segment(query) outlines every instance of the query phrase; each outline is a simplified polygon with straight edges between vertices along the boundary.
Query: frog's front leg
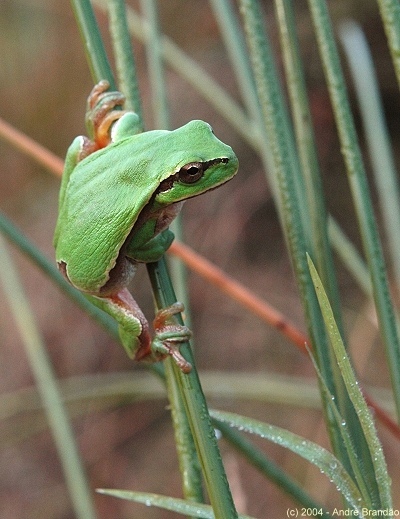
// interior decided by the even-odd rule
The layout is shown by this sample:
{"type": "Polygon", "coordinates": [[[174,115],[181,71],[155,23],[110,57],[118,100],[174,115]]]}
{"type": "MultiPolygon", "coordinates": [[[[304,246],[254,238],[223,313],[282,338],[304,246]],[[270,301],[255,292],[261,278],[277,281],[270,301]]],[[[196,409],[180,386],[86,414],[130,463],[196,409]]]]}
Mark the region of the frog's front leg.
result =
{"type": "Polygon", "coordinates": [[[116,319],[119,324],[119,334],[123,345],[129,357],[138,361],[143,360],[154,362],[162,360],[168,356],[172,357],[182,372],[187,373],[191,371],[191,365],[184,358],[179,350],[179,344],[188,340],[192,334],[187,327],[178,324],[173,321],[173,316],[183,310],[183,305],[178,303],[157,312],[154,322],[155,336],[151,339],[148,322],[131,294],[127,288],[122,288],[114,294],[104,297],[89,296],[91,301],[96,305],[116,319]]]}
{"type": "Polygon", "coordinates": [[[140,236],[128,243],[125,251],[125,255],[135,261],[149,263],[158,261],[165,253],[173,242],[174,238],[173,232],[168,229],[142,244],[140,242],[140,236]]]}
{"type": "Polygon", "coordinates": [[[107,80],[102,80],[94,86],[88,98],[86,116],[86,126],[93,143],[95,150],[103,148],[112,142],[137,134],[141,131],[141,125],[139,115],[131,111],[121,110],[125,102],[125,97],[120,91],[108,91],[110,84],[107,80]]]}

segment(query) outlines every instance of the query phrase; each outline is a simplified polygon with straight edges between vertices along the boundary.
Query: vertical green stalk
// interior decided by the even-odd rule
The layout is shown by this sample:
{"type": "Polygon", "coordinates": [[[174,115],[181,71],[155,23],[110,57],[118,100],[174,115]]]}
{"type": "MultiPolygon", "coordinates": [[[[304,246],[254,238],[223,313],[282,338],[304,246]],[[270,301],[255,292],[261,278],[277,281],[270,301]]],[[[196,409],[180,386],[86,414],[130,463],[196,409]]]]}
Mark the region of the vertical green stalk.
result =
{"type": "MultiPolygon", "coordinates": [[[[176,446],[182,478],[183,494],[186,499],[204,503],[201,470],[187,416],[178,383],[174,371],[171,359],[167,359],[165,363],[165,375],[174,429],[176,446]]],[[[146,48],[154,117],[156,128],[168,129],[169,125],[168,99],[166,93],[162,52],[160,35],[161,35],[158,13],[157,0],[142,0],[141,4],[144,15],[149,25],[149,38],[146,43],[146,48]]],[[[188,312],[188,300],[185,281],[186,275],[186,270],[181,260],[173,259],[172,263],[173,271],[172,279],[178,282],[181,294],[185,294],[183,301],[188,312]]],[[[175,220],[173,230],[180,238],[181,230],[180,221],[175,220]]]]}
{"type": "Polygon", "coordinates": [[[400,419],[400,346],[392,304],[389,290],[384,261],[363,162],[357,139],[355,127],[351,112],[340,62],[326,3],[322,0],[308,0],[327,81],[346,167],[363,243],[364,249],[371,275],[374,297],[382,338],[385,345],[387,358],[398,416],[400,419]]]}
{"type": "Polygon", "coordinates": [[[263,22],[263,16],[258,3],[253,0],[241,0],[240,5],[244,21],[244,26],[254,73],[261,108],[269,144],[271,148],[278,185],[279,205],[282,212],[281,217],[300,292],[303,299],[311,339],[318,362],[332,392],[336,394],[334,387],[330,365],[325,332],[306,263],[306,251],[308,247],[300,214],[298,192],[296,188],[296,178],[299,174],[299,163],[296,153],[293,135],[290,129],[289,119],[283,101],[283,95],[279,85],[275,66],[263,22]]]}
{"type": "MultiPolygon", "coordinates": [[[[220,114],[233,126],[244,139],[254,145],[254,139],[256,136],[255,128],[250,123],[244,112],[239,106],[226,92],[206,71],[176,45],[171,39],[164,35],[162,38],[162,48],[164,58],[170,67],[174,70],[200,93],[215,109],[220,114]]],[[[129,27],[132,33],[143,42],[148,40],[148,24],[132,9],[128,8],[128,17],[129,27]]],[[[95,0],[95,2],[101,4],[105,0],[95,0]]]]}
{"type": "MultiPolygon", "coordinates": [[[[216,519],[234,519],[238,517],[230,491],[210,416],[197,372],[195,368],[188,374],[183,374],[174,363],[173,368],[181,396],[184,402],[196,448],[202,468],[208,494],[216,519]]],[[[173,304],[176,300],[172,285],[169,280],[165,260],[161,259],[158,263],[147,265],[150,278],[158,307],[162,308],[173,304]]],[[[180,348],[185,358],[194,366],[194,358],[189,344],[187,343],[180,348]]]]}
{"type": "MultiPolygon", "coordinates": [[[[241,7],[260,102],[275,164],[275,169],[278,179],[280,202],[282,213],[281,219],[285,230],[289,249],[305,311],[314,353],[320,370],[327,385],[345,419],[357,424],[354,408],[350,403],[331,350],[328,346],[326,332],[309,273],[306,258],[306,251],[312,250],[306,238],[303,223],[299,216],[299,207],[300,201],[295,179],[297,175],[301,175],[292,134],[290,130],[290,122],[283,103],[284,96],[280,88],[272,55],[263,23],[263,17],[257,0],[241,0],[241,7]]],[[[327,427],[335,453],[351,473],[351,464],[329,407],[326,395],[322,392],[327,427]]],[[[360,446],[360,454],[368,467],[371,463],[369,453],[360,446]]]]}
{"type": "MultiPolygon", "coordinates": [[[[298,45],[291,6],[287,3],[277,2],[282,42],[285,53],[285,59],[290,93],[294,115],[297,142],[303,171],[306,180],[304,188],[299,167],[288,174],[298,180],[298,192],[289,196],[296,201],[291,206],[298,205],[298,200],[304,200],[303,190],[307,194],[308,204],[301,204],[304,222],[310,230],[310,240],[313,245],[313,252],[336,303],[335,308],[339,321],[341,316],[339,298],[331,251],[327,234],[327,217],[323,199],[319,170],[311,126],[311,121],[300,58],[297,51],[298,45]]],[[[284,214],[282,207],[286,194],[277,188],[273,173],[276,167],[271,158],[271,139],[264,123],[269,117],[266,112],[271,113],[272,99],[282,99],[283,95],[279,88],[275,72],[271,69],[272,57],[262,57],[262,52],[266,53],[268,48],[265,36],[261,35],[259,41],[260,48],[258,63],[269,61],[268,69],[260,80],[261,73],[256,80],[258,91],[265,92],[269,89],[269,93],[264,97],[260,94],[261,105],[264,110],[264,120],[261,110],[252,115],[258,123],[264,144],[260,146],[260,151],[271,181],[280,212],[284,214]],[[267,87],[263,85],[264,78],[268,78],[267,87]],[[268,97],[275,89],[277,93],[268,97]]],[[[325,367],[321,367],[329,378],[331,390],[335,392],[337,401],[343,416],[358,434],[359,426],[357,417],[347,395],[334,358],[333,352],[324,346],[324,342],[318,341],[316,353],[325,367]]],[[[227,0],[211,0],[218,17],[226,43],[233,60],[242,64],[236,74],[243,90],[249,94],[253,79],[243,79],[242,69],[247,61],[241,56],[242,44],[232,45],[231,39],[233,32],[241,42],[241,31],[230,31],[229,24],[233,13],[228,13],[227,0]]],[[[351,466],[341,442],[334,425],[330,429],[331,439],[336,452],[340,454],[346,465],[351,466]]],[[[288,116],[285,112],[285,108],[282,103],[277,109],[273,132],[285,126],[279,123],[279,117],[289,126],[288,116]]],[[[287,131],[284,144],[295,147],[290,131],[287,131]]],[[[280,157],[288,157],[289,167],[296,162],[290,159],[291,155],[283,148],[280,157]]],[[[359,440],[360,458],[365,453],[368,459],[369,453],[365,451],[363,442],[359,440]]],[[[258,98],[247,102],[252,113],[251,106],[260,106],[258,98]]],[[[316,326],[316,320],[320,318],[318,310],[314,309],[314,323],[309,326],[316,326]]],[[[252,27],[247,32],[257,39],[257,30],[252,27]]],[[[299,261],[304,263],[304,250],[299,252],[299,261]]],[[[306,296],[305,306],[315,304],[306,296]]],[[[287,185],[296,187],[296,183],[289,178],[287,185]]],[[[328,427],[330,411],[327,407],[328,427]]],[[[254,17],[261,19],[261,13],[254,17]]],[[[298,232],[303,235],[303,230],[298,232]]]]}
{"type": "Polygon", "coordinates": [[[83,467],[67,412],[64,406],[54,372],[44,344],[37,327],[22,287],[20,283],[12,261],[6,249],[6,245],[0,234],[0,262],[2,266],[0,270],[0,277],[22,339],[31,369],[35,378],[37,386],[57,449],[66,482],[76,514],[79,519],[95,519],[96,516],[90,490],[83,467]]]}
{"type": "Polygon", "coordinates": [[[310,215],[309,223],[311,230],[311,237],[316,264],[335,311],[336,320],[340,325],[341,319],[340,301],[332,254],[327,231],[327,215],[316,148],[311,116],[308,100],[302,62],[299,50],[300,47],[296,32],[292,0],[274,0],[277,14],[287,82],[291,105],[298,152],[304,177],[309,215],[310,215]]]}
{"type": "Polygon", "coordinates": [[[367,41],[360,26],[354,22],[347,21],[341,25],[339,34],[344,48],[357,94],[357,98],[363,122],[364,131],[368,145],[368,150],[373,168],[375,182],[377,189],[390,256],[398,292],[400,293],[400,215],[399,184],[388,130],[385,119],[383,105],[375,72],[371,54],[369,50],[367,41]]]}
{"type": "Polygon", "coordinates": [[[97,82],[104,78],[109,81],[111,90],[116,88],[114,77],[105,51],[100,32],[93,11],[90,0],[70,0],[77,22],[80,31],[92,77],[97,82]],[[98,59],[93,59],[94,54],[98,59]]]}
{"type": "Polygon", "coordinates": [[[378,0],[378,4],[380,9],[381,18],[382,18],[394,66],[399,87],[400,85],[400,5],[399,0],[378,0]]]}
{"type": "Polygon", "coordinates": [[[274,164],[262,115],[260,109],[260,105],[252,72],[249,57],[247,52],[245,39],[234,9],[231,0],[210,0],[215,15],[218,21],[219,25],[231,63],[233,69],[248,112],[257,131],[254,136],[248,134],[246,138],[251,146],[253,146],[260,155],[275,201],[279,206],[280,200],[277,192],[276,179],[274,172],[274,164]]]}
{"type": "Polygon", "coordinates": [[[168,129],[170,125],[169,122],[168,103],[165,86],[165,82],[159,21],[157,4],[156,0],[141,0],[141,5],[144,17],[147,21],[149,29],[148,38],[146,42],[146,48],[148,71],[151,88],[152,107],[155,120],[155,127],[159,129],[168,129]]]}
{"type": "Polygon", "coordinates": [[[172,421],[174,429],[175,442],[179,463],[180,472],[182,480],[182,489],[184,498],[188,500],[204,504],[203,485],[201,468],[189,423],[178,380],[177,380],[172,359],[166,359],[164,363],[165,371],[165,378],[171,411],[172,421]]]}
{"type": "MultiPolygon", "coordinates": [[[[324,286],[329,295],[336,321],[343,336],[344,334],[339,294],[332,253],[329,242],[327,226],[327,216],[312,124],[306,89],[303,69],[299,52],[299,43],[296,32],[292,0],[275,0],[287,79],[298,149],[306,186],[307,204],[309,209],[311,234],[314,254],[324,286]]],[[[333,349],[329,348],[330,360],[332,367],[332,374],[335,379],[335,385],[338,396],[337,400],[342,418],[346,422],[353,437],[358,439],[355,449],[358,457],[364,461],[365,466],[371,466],[371,456],[358,418],[344,384],[334,356],[333,349]]]]}
{"type": "MultiPolygon", "coordinates": [[[[345,384],[349,395],[357,412],[364,435],[367,443],[367,447],[370,451],[372,463],[371,471],[364,467],[358,478],[360,488],[361,492],[366,490],[365,486],[360,484],[362,479],[369,480],[373,478],[377,489],[376,495],[371,495],[370,490],[365,497],[371,500],[371,505],[374,510],[389,510],[393,507],[391,495],[391,480],[388,474],[386,462],[381,443],[378,437],[373,417],[356,379],[350,360],[347,354],[331,307],[327,296],[317,272],[310,258],[308,258],[311,274],[332,347],[334,351],[345,384]]],[[[352,445],[348,445],[352,450],[352,445]]]]}
{"type": "Polygon", "coordinates": [[[230,57],[230,61],[234,69],[240,90],[248,112],[251,116],[252,120],[256,121],[259,120],[259,104],[257,99],[253,76],[251,73],[251,69],[246,50],[246,45],[240,25],[231,0],[210,0],[215,15],[224,39],[226,49],[230,57]]]}
{"type": "Polygon", "coordinates": [[[142,106],[134,59],[126,14],[125,0],[108,0],[108,8],[110,20],[110,31],[112,38],[113,48],[118,76],[118,88],[126,97],[125,108],[137,112],[143,127],[143,119],[142,106]]]}

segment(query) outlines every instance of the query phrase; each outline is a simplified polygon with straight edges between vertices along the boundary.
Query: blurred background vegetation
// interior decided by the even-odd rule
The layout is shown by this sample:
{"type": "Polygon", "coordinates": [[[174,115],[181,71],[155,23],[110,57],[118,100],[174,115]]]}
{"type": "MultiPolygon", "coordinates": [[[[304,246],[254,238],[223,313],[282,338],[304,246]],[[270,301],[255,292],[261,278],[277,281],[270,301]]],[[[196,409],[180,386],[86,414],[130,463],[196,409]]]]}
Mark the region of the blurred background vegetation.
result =
{"type": "MultiPolygon", "coordinates": [[[[168,67],[166,73],[172,128],[196,118],[209,121],[218,137],[232,146],[240,160],[240,174],[226,186],[187,203],[184,210],[184,228],[187,243],[275,306],[304,331],[303,314],[272,198],[259,160],[250,147],[195,90],[168,67]]],[[[76,134],[85,134],[84,119],[86,97],[93,86],[79,35],[69,3],[52,0],[2,0],[0,7],[0,116],[61,157],[76,134]]],[[[287,392],[280,397],[261,391],[257,398],[240,398],[240,387],[231,386],[232,397],[222,397],[222,388],[204,385],[210,405],[247,414],[288,429],[326,446],[328,442],[316,396],[308,402],[297,377],[316,385],[311,362],[286,339],[193,273],[189,275],[189,282],[197,362],[200,372],[270,373],[275,382],[283,381],[287,392]]],[[[0,452],[0,516],[4,519],[29,518],[70,518],[72,513],[56,451],[42,412],[32,396],[33,378],[10,311],[2,295],[0,299],[0,452]]],[[[158,380],[154,379],[155,396],[136,395],[79,401],[72,408],[74,429],[92,488],[103,487],[133,489],[179,496],[181,487],[169,411],[158,380]]],[[[94,385],[117,372],[138,371],[138,379],[146,370],[128,360],[121,347],[67,299],[46,277],[12,247],[12,253],[59,379],[79,378],[94,385]]],[[[328,207],[358,248],[360,243],[327,91],[305,1],[297,3],[299,33],[328,207]]],[[[1,140],[0,207],[49,258],[53,258],[52,237],[57,211],[59,180],[1,140]]],[[[210,3],[192,0],[159,1],[162,31],[206,69],[239,103],[241,99],[210,3]]],[[[338,274],[353,357],[360,378],[366,387],[389,388],[389,381],[372,309],[342,266],[338,274]]],[[[399,93],[375,1],[330,1],[331,13],[336,24],[350,16],[361,24],[370,44],[377,71],[397,163],[400,159],[399,93]]],[[[222,444],[226,468],[239,511],[259,517],[283,517],[292,501],[222,444]]],[[[340,496],[318,471],[282,449],[268,445],[268,454],[326,506],[340,506],[340,496]]],[[[151,509],[101,496],[95,497],[99,518],[144,516],[154,519],[174,517],[172,513],[151,509]]],[[[154,128],[144,46],[133,39],[147,130],[154,128]]],[[[394,501],[400,506],[399,444],[383,427],[379,428],[393,481],[394,501]]],[[[152,316],[152,301],[145,269],[140,269],[131,286],[146,315],[152,316]]],[[[279,48],[272,1],[263,1],[268,28],[279,48]]],[[[107,41],[107,18],[99,9],[98,19],[107,41]]],[[[127,3],[140,11],[138,2],[131,1],[127,3]]]]}

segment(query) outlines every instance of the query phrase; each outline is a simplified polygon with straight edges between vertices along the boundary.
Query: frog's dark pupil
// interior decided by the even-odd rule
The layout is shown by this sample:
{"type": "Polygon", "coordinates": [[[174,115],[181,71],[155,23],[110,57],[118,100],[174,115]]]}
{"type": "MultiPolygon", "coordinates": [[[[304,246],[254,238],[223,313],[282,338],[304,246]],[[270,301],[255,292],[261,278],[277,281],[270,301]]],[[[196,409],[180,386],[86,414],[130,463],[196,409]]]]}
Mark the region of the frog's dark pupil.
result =
{"type": "Polygon", "coordinates": [[[185,171],[190,175],[194,175],[198,173],[199,169],[200,168],[194,167],[191,167],[185,171]]]}
{"type": "Polygon", "coordinates": [[[203,176],[204,172],[207,167],[204,167],[204,164],[200,162],[191,163],[187,164],[180,169],[179,174],[179,180],[185,183],[192,183],[196,182],[203,176]]]}

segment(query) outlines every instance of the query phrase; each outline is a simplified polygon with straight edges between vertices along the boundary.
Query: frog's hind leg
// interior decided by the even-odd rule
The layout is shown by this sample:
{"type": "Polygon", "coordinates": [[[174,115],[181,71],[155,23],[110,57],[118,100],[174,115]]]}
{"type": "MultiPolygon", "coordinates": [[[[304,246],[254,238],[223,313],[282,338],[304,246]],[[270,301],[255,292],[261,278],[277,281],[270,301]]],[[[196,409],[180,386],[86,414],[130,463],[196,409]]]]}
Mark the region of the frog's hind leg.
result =
{"type": "Polygon", "coordinates": [[[190,337],[191,333],[189,329],[173,321],[173,316],[182,311],[184,306],[179,302],[157,312],[154,322],[155,337],[151,340],[148,322],[135,300],[127,288],[123,288],[112,294],[101,297],[89,297],[95,304],[116,319],[119,324],[119,334],[123,345],[129,357],[139,361],[143,360],[154,362],[162,360],[168,356],[172,357],[182,372],[187,373],[191,371],[191,365],[184,358],[179,350],[179,344],[187,341],[190,337]]]}
{"type": "Polygon", "coordinates": [[[127,288],[121,288],[113,293],[99,297],[95,296],[88,296],[93,303],[113,317],[119,323],[119,334],[123,345],[129,357],[134,358],[138,360],[151,354],[151,340],[148,322],[140,308],[127,288]]]}
{"type": "Polygon", "coordinates": [[[158,311],[153,322],[155,333],[152,343],[152,348],[153,354],[165,356],[170,355],[183,373],[189,373],[192,368],[191,364],[184,358],[179,350],[179,344],[186,342],[191,338],[191,331],[186,327],[173,321],[173,316],[182,312],[184,308],[182,303],[177,302],[172,305],[158,311]]]}

